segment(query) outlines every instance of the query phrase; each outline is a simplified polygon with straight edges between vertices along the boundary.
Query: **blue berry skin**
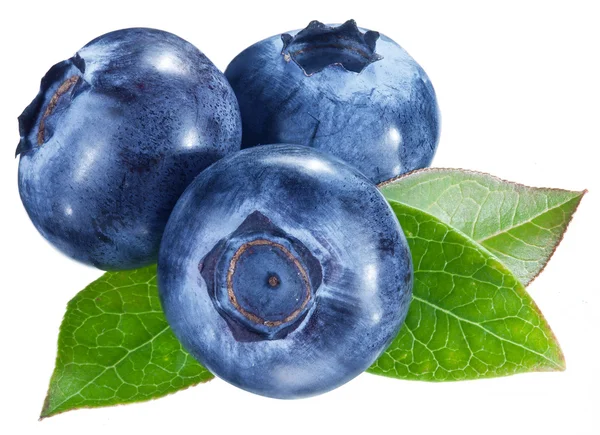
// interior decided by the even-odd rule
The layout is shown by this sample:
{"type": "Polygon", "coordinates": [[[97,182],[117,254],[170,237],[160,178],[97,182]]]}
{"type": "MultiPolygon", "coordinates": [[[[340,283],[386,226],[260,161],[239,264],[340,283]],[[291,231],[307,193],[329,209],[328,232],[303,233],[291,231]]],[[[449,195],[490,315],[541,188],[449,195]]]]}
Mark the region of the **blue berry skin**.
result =
{"type": "Polygon", "coordinates": [[[339,27],[329,27],[315,20],[305,29],[271,37],[255,44],[243,51],[230,63],[225,73],[237,96],[242,116],[243,133],[242,148],[271,143],[292,143],[310,146],[332,154],[355,166],[374,182],[378,183],[407,172],[429,166],[437,148],[440,130],[440,117],[434,90],[425,72],[406,51],[389,38],[374,31],[361,31],[351,19],[339,27]]]}
{"type": "Polygon", "coordinates": [[[225,157],[198,176],[180,198],[168,222],[161,245],[158,267],[159,294],[166,317],[175,334],[191,354],[213,373],[231,384],[260,395],[286,399],[306,397],[326,392],[350,380],[368,368],[396,336],[406,316],[412,292],[412,264],[406,240],[393,211],[375,186],[357,170],[334,157],[307,147],[287,144],[256,147],[225,157]]]}
{"type": "Polygon", "coordinates": [[[239,149],[241,140],[241,119],[235,96],[222,73],[193,45],[172,34],[154,29],[132,28],[109,33],[94,39],[69,59],[53,66],[42,80],[40,92],[19,118],[21,140],[17,149],[20,158],[18,179],[21,198],[31,220],[40,233],[56,247],[70,257],[105,270],[132,269],[156,262],[160,240],[169,215],[178,198],[197,174],[220,158],[239,149]]]}

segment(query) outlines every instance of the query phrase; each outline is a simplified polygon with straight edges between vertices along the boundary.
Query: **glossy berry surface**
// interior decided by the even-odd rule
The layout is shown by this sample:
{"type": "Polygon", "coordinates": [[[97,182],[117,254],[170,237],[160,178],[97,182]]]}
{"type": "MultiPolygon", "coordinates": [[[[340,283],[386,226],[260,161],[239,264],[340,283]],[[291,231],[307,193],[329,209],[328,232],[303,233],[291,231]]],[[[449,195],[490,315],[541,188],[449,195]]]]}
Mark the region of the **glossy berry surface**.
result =
{"type": "Polygon", "coordinates": [[[160,239],[169,215],[179,196],[198,173],[220,158],[239,149],[241,137],[241,120],[235,96],[222,73],[193,45],[170,33],[152,29],[136,28],[108,33],[90,42],[71,58],[52,67],[42,80],[40,92],[19,118],[21,140],[17,150],[20,155],[19,172],[19,189],[22,201],[34,225],[52,244],[71,257],[106,270],[134,268],[156,262],[160,239]]]}
{"type": "Polygon", "coordinates": [[[437,147],[440,129],[439,113],[434,90],[425,72],[402,48],[389,38],[374,31],[363,31],[351,20],[335,28],[313,20],[306,29],[274,36],[252,45],[237,56],[230,64],[225,73],[237,96],[242,114],[243,131],[242,148],[271,143],[292,143],[310,146],[332,154],[355,166],[374,182],[378,183],[404,173],[430,165],[437,147]]]}
{"type": "Polygon", "coordinates": [[[268,145],[244,150],[224,158],[199,175],[180,198],[168,222],[161,245],[158,269],[159,292],[167,319],[175,334],[191,354],[213,373],[236,386],[255,393],[276,398],[299,398],[326,392],[352,379],[370,366],[396,335],[407,313],[412,291],[412,265],[406,241],[395,215],[376,187],[357,170],[329,155],[300,145],[268,145]]]}

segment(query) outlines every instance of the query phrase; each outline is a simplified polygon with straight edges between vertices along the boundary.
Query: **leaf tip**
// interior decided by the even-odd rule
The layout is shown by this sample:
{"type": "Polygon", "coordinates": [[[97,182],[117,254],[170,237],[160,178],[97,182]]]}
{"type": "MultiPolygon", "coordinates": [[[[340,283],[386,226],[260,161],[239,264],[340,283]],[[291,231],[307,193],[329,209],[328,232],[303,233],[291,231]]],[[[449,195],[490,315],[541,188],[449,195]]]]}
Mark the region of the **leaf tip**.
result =
{"type": "Polygon", "coordinates": [[[556,251],[563,240],[568,229],[574,216],[578,209],[584,196],[588,193],[588,188],[581,191],[573,191],[578,194],[569,201],[576,200],[572,211],[567,219],[567,220],[560,236],[555,242],[551,252],[542,267],[538,270],[536,274],[532,276],[527,280],[523,281],[523,285],[527,287],[543,272],[556,252],[556,251]]]}
{"type": "Polygon", "coordinates": [[[557,366],[556,371],[562,372],[566,370],[566,360],[563,351],[557,341],[557,359],[556,357],[557,366]]]}
{"type": "MultiPolygon", "coordinates": [[[[555,334],[552,330],[548,324],[549,339],[552,347],[552,353],[548,361],[550,363],[542,367],[536,371],[557,372],[562,372],[566,370],[566,359],[561,347],[555,334]]],[[[543,319],[543,315],[540,309],[536,305],[536,309],[543,319]]]]}
{"type": "Polygon", "coordinates": [[[41,421],[48,417],[52,416],[53,415],[49,410],[50,394],[48,393],[45,398],[44,401],[42,409],[39,416],[38,421],[41,421]]]}
{"type": "Polygon", "coordinates": [[[539,368],[530,371],[537,372],[564,372],[566,369],[566,361],[562,352],[559,348],[559,353],[556,358],[551,361],[551,364],[547,364],[543,366],[537,367],[539,368]]]}

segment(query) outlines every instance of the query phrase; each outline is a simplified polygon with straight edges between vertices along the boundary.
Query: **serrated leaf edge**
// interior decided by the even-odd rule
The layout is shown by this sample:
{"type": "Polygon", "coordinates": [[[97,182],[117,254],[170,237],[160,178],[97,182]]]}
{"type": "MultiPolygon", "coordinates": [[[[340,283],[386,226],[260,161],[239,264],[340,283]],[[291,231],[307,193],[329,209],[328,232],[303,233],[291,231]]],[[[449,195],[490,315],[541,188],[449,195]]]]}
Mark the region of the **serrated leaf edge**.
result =
{"type": "MultiPolygon", "coordinates": [[[[546,268],[553,257],[561,242],[562,242],[575,214],[579,207],[584,196],[588,193],[587,189],[580,191],[574,191],[558,188],[536,187],[506,180],[488,173],[479,171],[456,168],[422,168],[392,178],[377,184],[377,188],[380,189],[403,179],[420,173],[431,172],[460,172],[470,174],[487,176],[499,182],[509,184],[521,188],[543,190],[545,191],[568,192],[579,194],[573,198],[578,198],[577,202],[569,218],[561,235],[554,244],[547,260],[537,273],[537,274],[526,282],[522,282],[524,287],[528,287],[546,268]]],[[[504,263],[494,254],[485,247],[456,228],[447,224],[450,227],[471,240],[491,255],[504,266],[504,263]]],[[[395,201],[428,214],[427,211],[413,207],[398,201],[395,201]]],[[[553,208],[557,208],[572,200],[569,200],[553,208]]],[[[488,237],[491,238],[499,233],[488,237]]],[[[548,209],[543,213],[548,213],[548,209]]],[[[391,201],[387,197],[386,200],[391,201]]],[[[512,227],[517,228],[518,226],[512,227]]]]}
{"type": "MultiPolygon", "coordinates": [[[[161,399],[165,397],[169,396],[196,386],[207,383],[215,378],[209,371],[206,379],[197,382],[193,384],[187,385],[175,391],[170,392],[160,396],[161,397],[151,397],[144,399],[137,400],[134,402],[129,402],[96,406],[85,405],[44,415],[43,412],[43,408],[41,414],[38,419],[38,421],[42,421],[48,418],[52,417],[72,411],[83,409],[95,409],[108,407],[123,406],[134,405],[138,403],[142,403],[161,399]]],[[[44,406],[46,405],[46,401],[49,399],[47,395],[44,401],[44,406]]]]}

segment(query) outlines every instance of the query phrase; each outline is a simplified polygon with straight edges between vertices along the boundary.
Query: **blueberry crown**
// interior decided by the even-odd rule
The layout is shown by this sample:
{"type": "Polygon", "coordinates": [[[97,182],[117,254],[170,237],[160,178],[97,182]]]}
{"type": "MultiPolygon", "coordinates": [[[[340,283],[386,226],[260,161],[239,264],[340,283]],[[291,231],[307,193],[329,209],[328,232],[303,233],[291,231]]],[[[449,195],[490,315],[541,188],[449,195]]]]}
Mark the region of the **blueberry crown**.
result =
{"type": "Polygon", "coordinates": [[[378,32],[369,30],[362,34],[354,20],[349,20],[338,26],[329,26],[317,21],[310,22],[308,26],[293,36],[286,33],[281,35],[283,43],[282,55],[286,61],[293,60],[303,71],[308,77],[330,66],[338,66],[349,72],[360,73],[370,64],[383,58],[375,52],[377,41],[380,35],[378,32]]]}

